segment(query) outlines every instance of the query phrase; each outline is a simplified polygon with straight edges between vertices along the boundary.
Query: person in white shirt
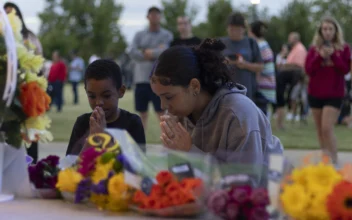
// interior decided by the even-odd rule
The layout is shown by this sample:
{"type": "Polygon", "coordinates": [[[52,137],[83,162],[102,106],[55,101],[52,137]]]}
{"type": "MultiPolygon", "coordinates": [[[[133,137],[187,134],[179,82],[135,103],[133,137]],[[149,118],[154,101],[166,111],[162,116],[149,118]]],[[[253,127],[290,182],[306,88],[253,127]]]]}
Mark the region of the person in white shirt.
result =
{"type": "Polygon", "coordinates": [[[72,56],[72,60],[69,67],[69,81],[70,81],[72,85],[73,95],[74,93],[74,98],[73,102],[75,105],[79,103],[78,87],[79,83],[82,79],[84,74],[84,61],[81,57],[77,56],[77,51],[72,51],[71,56],[72,56]]]}
{"type": "Polygon", "coordinates": [[[101,58],[95,54],[93,54],[89,59],[89,64],[90,64],[99,59],[101,58]]]}

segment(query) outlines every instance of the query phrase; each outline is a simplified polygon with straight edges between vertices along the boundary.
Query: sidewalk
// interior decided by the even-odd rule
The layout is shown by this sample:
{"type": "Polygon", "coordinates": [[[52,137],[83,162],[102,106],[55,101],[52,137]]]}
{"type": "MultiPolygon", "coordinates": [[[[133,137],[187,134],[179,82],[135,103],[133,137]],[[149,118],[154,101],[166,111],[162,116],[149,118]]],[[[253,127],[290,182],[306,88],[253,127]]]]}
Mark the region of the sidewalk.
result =
{"type": "MultiPolygon", "coordinates": [[[[39,147],[39,157],[42,158],[48,156],[46,155],[54,154],[64,158],[67,146],[67,143],[55,142],[54,143],[44,144],[40,144],[39,147]]],[[[308,153],[312,152],[316,152],[318,151],[306,150],[285,150],[284,154],[291,162],[295,166],[301,163],[304,156],[308,153]]],[[[351,162],[352,158],[352,152],[340,152],[338,156],[339,156],[339,160],[341,164],[342,163],[351,162]]],[[[150,145],[153,146],[159,146],[157,145],[150,145]]]]}

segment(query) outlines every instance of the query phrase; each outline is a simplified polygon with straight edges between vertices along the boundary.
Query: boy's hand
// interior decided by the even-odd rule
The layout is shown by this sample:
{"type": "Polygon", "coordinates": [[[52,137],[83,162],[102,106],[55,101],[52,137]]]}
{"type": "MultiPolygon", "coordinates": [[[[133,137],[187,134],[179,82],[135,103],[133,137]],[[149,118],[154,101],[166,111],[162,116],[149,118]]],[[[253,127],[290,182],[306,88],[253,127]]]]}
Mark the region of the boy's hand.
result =
{"type": "Polygon", "coordinates": [[[93,112],[90,118],[90,134],[100,133],[104,132],[104,130],[106,127],[106,123],[105,114],[102,108],[100,107],[96,107],[93,112]]]}

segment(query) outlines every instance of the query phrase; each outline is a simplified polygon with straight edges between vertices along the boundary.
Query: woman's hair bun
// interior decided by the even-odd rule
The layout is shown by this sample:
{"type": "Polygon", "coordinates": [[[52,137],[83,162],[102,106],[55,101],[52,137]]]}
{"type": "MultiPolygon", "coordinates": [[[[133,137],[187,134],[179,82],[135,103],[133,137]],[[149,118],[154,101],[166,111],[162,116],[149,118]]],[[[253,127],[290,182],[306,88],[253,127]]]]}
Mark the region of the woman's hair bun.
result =
{"type": "Polygon", "coordinates": [[[226,47],[224,43],[220,40],[212,38],[207,38],[203,40],[199,46],[200,49],[206,49],[215,51],[219,52],[225,49],[226,47]]]}

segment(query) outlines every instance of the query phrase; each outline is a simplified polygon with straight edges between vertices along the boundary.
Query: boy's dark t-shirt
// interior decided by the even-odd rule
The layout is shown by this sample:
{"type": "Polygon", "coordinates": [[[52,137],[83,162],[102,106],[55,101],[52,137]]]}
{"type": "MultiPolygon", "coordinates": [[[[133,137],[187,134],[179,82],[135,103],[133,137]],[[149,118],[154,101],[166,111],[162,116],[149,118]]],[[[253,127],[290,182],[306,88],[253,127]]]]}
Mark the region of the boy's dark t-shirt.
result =
{"type": "MultiPolygon", "coordinates": [[[[123,129],[127,131],[136,142],[137,144],[144,145],[146,144],[144,129],[140,117],[125,110],[120,109],[120,115],[118,119],[111,123],[107,123],[107,128],[114,128],[123,129]]],[[[68,147],[67,148],[66,155],[78,155],[81,151],[89,134],[89,122],[91,113],[87,113],[82,115],[78,117],[74,125],[71,135],[68,147]]]]}
{"type": "Polygon", "coordinates": [[[199,45],[201,43],[201,39],[197,37],[193,36],[195,37],[185,39],[177,38],[172,41],[170,45],[171,46],[181,45],[188,46],[192,46],[199,45]]]}

